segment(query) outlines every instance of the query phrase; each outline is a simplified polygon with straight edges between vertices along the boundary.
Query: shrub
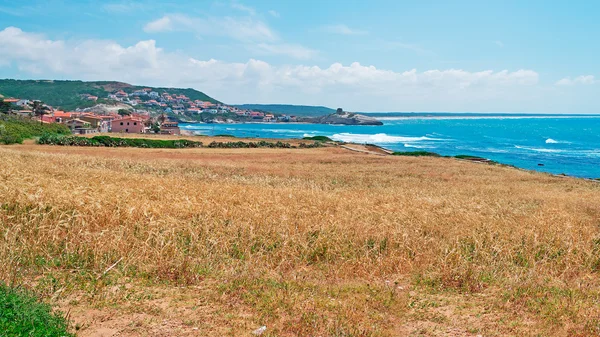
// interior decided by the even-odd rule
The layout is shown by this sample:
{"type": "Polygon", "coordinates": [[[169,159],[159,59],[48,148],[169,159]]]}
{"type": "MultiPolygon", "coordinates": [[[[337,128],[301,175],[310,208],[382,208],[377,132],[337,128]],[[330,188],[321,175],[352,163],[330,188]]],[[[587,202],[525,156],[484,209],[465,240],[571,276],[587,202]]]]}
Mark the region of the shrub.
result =
{"type": "Polygon", "coordinates": [[[424,151],[413,151],[409,152],[393,152],[393,155],[400,156],[414,156],[416,157],[423,156],[440,157],[440,155],[436,153],[432,152],[424,151]]]}
{"type": "Polygon", "coordinates": [[[8,287],[0,283],[0,329],[2,336],[64,337],[75,335],[68,333],[68,324],[66,319],[59,313],[53,313],[50,306],[39,301],[33,296],[24,291],[8,287]]]}
{"type": "Polygon", "coordinates": [[[326,142],[327,141],[332,141],[332,139],[326,136],[311,136],[313,137],[308,136],[310,137],[305,137],[302,139],[306,140],[310,140],[326,142]]]}
{"type": "Polygon", "coordinates": [[[106,136],[95,136],[91,138],[75,136],[62,136],[50,134],[46,134],[38,139],[38,144],[70,146],[89,146],[112,147],[128,147],[151,148],[193,148],[202,147],[202,143],[183,139],[181,140],[163,140],[136,138],[121,138],[106,136]]]}

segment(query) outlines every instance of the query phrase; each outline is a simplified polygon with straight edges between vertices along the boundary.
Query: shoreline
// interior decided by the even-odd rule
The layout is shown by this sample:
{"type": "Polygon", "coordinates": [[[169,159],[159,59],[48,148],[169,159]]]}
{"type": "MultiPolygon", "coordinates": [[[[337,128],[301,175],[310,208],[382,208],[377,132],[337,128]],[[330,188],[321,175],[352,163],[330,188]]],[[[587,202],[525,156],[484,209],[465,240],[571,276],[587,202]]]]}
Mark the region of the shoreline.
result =
{"type": "MultiPolygon", "coordinates": [[[[498,165],[506,167],[510,167],[519,170],[530,172],[540,173],[562,178],[573,178],[600,183],[600,178],[579,177],[577,176],[565,174],[559,174],[532,169],[523,168],[521,167],[492,160],[484,157],[464,155],[448,156],[433,152],[428,152],[428,154],[419,156],[446,158],[451,158],[462,161],[467,161],[480,164],[493,165],[498,165]]],[[[367,154],[382,155],[381,153],[377,153],[350,148],[348,145],[364,146],[365,144],[350,142],[340,142],[340,147],[350,151],[359,152],[367,154]]],[[[383,156],[400,156],[401,151],[394,151],[382,146],[373,144],[369,144],[369,146],[374,146],[388,153],[383,156]]],[[[256,137],[246,137],[251,139],[278,140],[293,140],[300,141],[304,139],[300,138],[278,138],[256,137]]],[[[187,130],[181,130],[181,136],[192,137],[210,137],[212,136],[194,134],[194,132],[187,130]]],[[[405,156],[416,156],[416,154],[423,151],[404,151],[409,154],[405,156]]],[[[245,139],[245,137],[239,137],[233,136],[234,138],[245,139]]]]}

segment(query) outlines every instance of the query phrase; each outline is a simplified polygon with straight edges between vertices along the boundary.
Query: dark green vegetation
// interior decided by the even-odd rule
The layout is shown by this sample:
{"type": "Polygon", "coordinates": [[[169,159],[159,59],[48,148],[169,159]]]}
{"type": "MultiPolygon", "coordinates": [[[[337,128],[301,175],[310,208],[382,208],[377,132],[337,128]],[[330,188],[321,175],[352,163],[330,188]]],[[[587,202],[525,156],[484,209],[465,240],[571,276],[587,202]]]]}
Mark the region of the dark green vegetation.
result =
{"type": "Polygon", "coordinates": [[[13,144],[17,143],[19,144],[23,142],[23,140],[48,134],[49,135],[66,135],[71,134],[69,128],[61,124],[41,124],[40,122],[24,118],[0,116],[0,144],[13,144]]]}
{"type": "Polygon", "coordinates": [[[149,88],[160,93],[166,92],[179,95],[183,94],[193,100],[200,100],[218,103],[216,100],[199,91],[192,89],[164,88],[156,88],[141,86],[136,86],[125,83],[110,81],[87,82],[79,81],[30,80],[21,80],[5,79],[0,81],[0,94],[6,97],[12,97],[33,100],[40,100],[49,105],[60,108],[64,110],[72,110],[76,108],[84,108],[93,106],[100,103],[107,103],[106,97],[110,93],[120,90],[130,93],[145,88],[149,88]],[[80,95],[87,94],[99,97],[96,102],[87,100],[80,95]]]}
{"type": "Polygon", "coordinates": [[[503,164],[493,160],[488,159],[481,157],[469,155],[442,156],[438,154],[433,152],[421,151],[411,151],[409,152],[393,152],[392,155],[401,156],[410,156],[417,157],[421,156],[440,157],[452,158],[471,161],[484,163],[496,165],[500,165],[510,167],[514,167],[513,165],[503,164]]]}
{"type": "MultiPolygon", "coordinates": [[[[211,148],[298,148],[296,146],[286,143],[280,141],[274,142],[261,141],[255,142],[245,142],[240,141],[236,142],[212,142],[206,147],[211,148]]],[[[301,143],[298,147],[303,148],[314,148],[323,146],[318,142],[310,144],[301,143]]]]}
{"type": "Polygon", "coordinates": [[[336,112],[337,110],[321,106],[310,106],[294,105],[272,104],[244,104],[242,105],[236,105],[237,108],[242,109],[252,110],[265,112],[277,114],[281,114],[298,116],[305,117],[315,117],[319,116],[328,115],[336,112]]]}
{"type": "Polygon", "coordinates": [[[10,288],[0,283],[0,336],[20,336],[43,337],[62,337],[75,336],[68,332],[68,324],[66,319],[61,315],[57,313],[53,313],[50,306],[40,302],[33,296],[23,291],[10,288]]]}
{"type": "Polygon", "coordinates": [[[333,141],[332,139],[326,136],[313,136],[309,137],[305,137],[302,139],[306,140],[323,141],[323,142],[328,141],[333,141]]]}
{"type": "MultiPolygon", "coordinates": [[[[74,146],[109,147],[127,147],[150,148],[196,148],[203,147],[203,143],[185,139],[171,140],[165,140],[138,138],[121,138],[106,136],[95,136],[90,138],[77,136],[63,136],[46,134],[39,138],[38,144],[47,145],[74,146]]],[[[206,146],[209,148],[298,148],[288,143],[280,142],[269,142],[265,141],[253,142],[245,142],[240,141],[236,142],[212,142],[206,146]]],[[[310,148],[322,146],[318,141],[312,144],[300,144],[299,148],[310,148]]]]}
{"type": "Polygon", "coordinates": [[[5,102],[4,101],[1,97],[0,100],[0,113],[5,114],[7,114],[12,111],[13,106],[12,105],[12,104],[5,102]]]}
{"type": "Polygon", "coordinates": [[[128,147],[151,148],[195,148],[202,147],[202,143],[184,139],[178,140],[166,140],[135,138],[121,138],[106,136],[95,136],[90,138],[77,136],[69,136],[45,135],[39,138],[38,143],[46,145],[79,146],[106,147],[128,147]]]}
{"type": "Polygon", "coordinates": [[[411,151],[409,152],[394,152],[393,155],[400,156],[413,156],[417,157],[419,156],[423,156],[440,157],[440,155],[436,153],[432,152],[424,151],[411,151]]]}

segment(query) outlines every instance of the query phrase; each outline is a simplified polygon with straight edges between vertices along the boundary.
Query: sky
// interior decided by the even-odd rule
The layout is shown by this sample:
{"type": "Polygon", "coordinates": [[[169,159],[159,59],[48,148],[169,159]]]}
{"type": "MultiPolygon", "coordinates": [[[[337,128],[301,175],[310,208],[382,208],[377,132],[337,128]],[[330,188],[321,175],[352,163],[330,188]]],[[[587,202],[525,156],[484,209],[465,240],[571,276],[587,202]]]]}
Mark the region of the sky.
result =
{"type": "Polygon", "coordinates": [[[148,0],[80,1],[56,1],[0,0],[0,78],[35,79],[114,80],[140,85],[194,88],[228,104],[254,103],[320,105],[352,111],[489,112],[600,113],[600,34],[600,1],[491,1],[314,0],[292,1],[208,0],[152,1],[148,0]]]}

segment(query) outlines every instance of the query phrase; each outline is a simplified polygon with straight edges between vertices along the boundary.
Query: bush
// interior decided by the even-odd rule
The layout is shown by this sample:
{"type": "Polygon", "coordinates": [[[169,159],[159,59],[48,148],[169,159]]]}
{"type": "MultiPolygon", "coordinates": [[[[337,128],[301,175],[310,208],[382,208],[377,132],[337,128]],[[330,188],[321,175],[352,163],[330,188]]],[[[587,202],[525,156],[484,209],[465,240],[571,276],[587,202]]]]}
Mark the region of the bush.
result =
{"type": "Polygon", "coordinates": [[[62,136],[51,134],[46,134],[38,139],[38,144],[51,145],[74,146],[85,146],[108,147],[127,147],[150,148],[193,148],[202,147],[202,143],[183,139],[181,140],[163,140],[136,138],[121,138],[106,136],[95,136],[91,138],[76,136],[62,136]]]}
{"type": "Polygon", "coordinates": [[[409,152],[393,152],[393,155],[400,156],[414,156],[416,157],[423,156],[440,157],[440,155],[436,153],[432,152],[424,151],[413,151],[409,152]]]}
{"type": "Polygon", "coordinates": [[[53,313],[50,306],[39,301],[33,296],[23,291],[8,287],[0,283],[0,335],[5,336],[59,337],[75,336],[68,332],[68,324],[66,319],[61,315],[57,313],[53,313]]]}
{"type": "Polygon", "coordinates": [[[305,137],[302,139],[306,140],[310,140],[326,142],[327,141],[332,141],[332,139],[326,136],[314,136],[310,137],[305,137]]]}
{"type": "MultiPolygon", "coordinates": [[[[122,147],[155,148],[194,148],[203,147],[203,143],[184,139],[176,140],[162,140],[138,138],[121,138],[106,136],[95,136],[90,138],[77,136],[62,136],[54,134],[44,134],[38,140],[38,144],[49,145],[71,146],[122,147]]],[[[295,148],[297,147],[280,141],[274,142],[261,141],[257,142],[247,142],[240,141],[236,142],[212,142],[206,147],[211,148],[295,148]]],[[[300,144],[299,148],[311,148],[323,146],[319,141],[312,144],[300,144]]]]}

